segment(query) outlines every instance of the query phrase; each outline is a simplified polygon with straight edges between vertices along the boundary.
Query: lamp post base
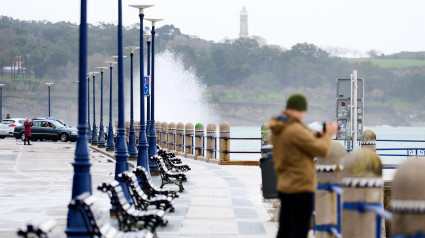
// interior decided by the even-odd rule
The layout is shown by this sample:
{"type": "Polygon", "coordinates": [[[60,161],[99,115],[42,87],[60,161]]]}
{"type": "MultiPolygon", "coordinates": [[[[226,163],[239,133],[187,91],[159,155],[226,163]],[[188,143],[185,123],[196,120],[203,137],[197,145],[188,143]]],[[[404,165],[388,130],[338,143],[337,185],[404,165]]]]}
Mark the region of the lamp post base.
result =
{"type": "Polygon", "coordinates": [[[98,143],[98,133],[97,128],[94,124],[92,132],[91,145],[97,145],[98,143]]]}
{"type": "MultiPolygon", "coordinates": [[[[148,157],[150,158],[155,155],[157,155],[157,145],[156,140],[155,123],[154,121],[150,121],[149,123],[150,125],[149,130],[150,128],[150,132],[148,138],[148,145],[149,143],[148,152],[148,157]]],[[[155,176],[159,175],[159,169],[157,165],[150,159],[149,160],[149,164],[151,175],[155,176]],[[157,175],[154,174],[157,173],[157,175]]]]}
{"type": "Polygon", "coordinates": [[[99,133],[98,148],[104,148],[106,147],[105,138],[104,127],[102,121],[101,123],[99,133]]]}

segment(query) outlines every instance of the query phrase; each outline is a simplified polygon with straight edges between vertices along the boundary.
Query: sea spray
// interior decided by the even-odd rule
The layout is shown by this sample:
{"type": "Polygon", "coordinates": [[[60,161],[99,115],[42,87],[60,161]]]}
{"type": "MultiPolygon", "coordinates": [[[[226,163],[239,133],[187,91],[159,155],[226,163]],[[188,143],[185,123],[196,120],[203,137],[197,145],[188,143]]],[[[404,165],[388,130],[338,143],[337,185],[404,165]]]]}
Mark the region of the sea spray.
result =
{"type": "MultiPolygon", "coordinates": [[[[167,50],[155,56],[155,121],[194,123],[201,122],[206,125],[210,123],[220,124],[219,115],[210,105],[206,97],[206,87],[197,76],[194,68],[185,69],[182,58],[167,50]]],[[[140,101],[139,96],[140,76],[139,72],[135,72],[134,77],[134,116],[135,120],[139,120],[140,116],[140,101]]],[[[126,104],[126,114],[129,114],[129,103],[126,104]]],[[[145,107],[145,120],[146,118],[146,105],[145,107]]],[[[126,102],[130,100],[126,98],[126,102]]],[[[145,68],[145,74],[147,72],[145,68]]]]}

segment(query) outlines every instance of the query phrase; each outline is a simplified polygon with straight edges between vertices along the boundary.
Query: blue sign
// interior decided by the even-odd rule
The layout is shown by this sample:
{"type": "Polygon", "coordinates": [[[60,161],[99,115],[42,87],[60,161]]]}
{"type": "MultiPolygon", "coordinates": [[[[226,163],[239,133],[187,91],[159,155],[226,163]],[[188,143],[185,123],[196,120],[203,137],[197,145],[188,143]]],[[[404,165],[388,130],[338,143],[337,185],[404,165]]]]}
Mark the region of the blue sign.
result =
{"type": "Polygon", "coordinates": [[[144,96],[149,97],[150,95],[150,76],[145,76],[144,79],[144,96]]]}

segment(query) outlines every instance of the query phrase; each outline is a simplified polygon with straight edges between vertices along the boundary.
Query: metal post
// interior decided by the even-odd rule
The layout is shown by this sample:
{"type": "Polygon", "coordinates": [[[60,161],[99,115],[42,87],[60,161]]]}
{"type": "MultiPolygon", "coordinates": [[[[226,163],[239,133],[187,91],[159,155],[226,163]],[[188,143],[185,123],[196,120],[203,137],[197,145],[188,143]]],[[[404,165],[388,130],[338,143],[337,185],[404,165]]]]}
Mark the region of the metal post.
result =
{"type": "MultiPolygon", "coordinates": [[[[160,19],[146,19],[152,22],[152,28],[151,32],[152,42],[152,59],[151,66],[152,64],[151,71],[151,93],[152,97],[151,104],[151,119],[150,124],[149,145],[149,149],[148,154],[149,158],[157,154],[156,142],[155,121],[154,113],[155,107],[154,108],[155,98],[155,22],[160,21],[162,20],[160,19]]],[[[151,172],[157,173],[159,171],[156,165],[155,164],[152,168],[151,166],[151,172]]]]}
{"type": "Polygon", "coordinates": [[[357,90],[357,71],[355,70],[353,70],[352,79],[352,86],[353,90],[352,101],[352,119],[353,125],[352,123],[353,133],[353,150],[354,150],[358,149],[357,144],[358,133],[357,132],[357,123],[358,119],[357,112],[357,95],[358,97],[357,90]]]}
{"type": "MultiPolygon", "coordinates": [[[[150,64],[151,60],[151,35],[149,34],[145,34],[147,47],[147,75],[150,76],[151,74],[151,68],[150,64]]],[[[146,121],[147,119],[146,128],[146,134],[148,139],[150,136],[150,130],[151,132],[150,125],[151,116],[150,114],[151,110],[150,101],[151,103],[150,96],[148,96],[147,99],[147,116],[146,121]]],[[[151,167],[155,166],[154,162],[150,160],[149,161],[150,167],[151,167]]]]}
{"type": "Polygon", "coordinates": [[[101,107],[100,118],[99,135],[98,144],[98,148],[105,148],[105,137],[103,121],[103,78],[104,70],[108,68],[106,67],[97,67],[101,72],[101,107]]]}
{"type": "Polygon", "coordinates": [[[49,106],[48,111],[48,117],[50,117],[51,116],[50,111],[50,85],[48,85],[48,108],[49,106]]]}
{"type": "MultiPolygon", "coordinates": [[[[124,108],[125,110],[124,101],[124,76],[123,53],[123,45],[122,22],[122,0],[118,0],[118,122],[115,157],[116,159],[115,176],[115,180],[119,181],[118,174],[127,171],[129,167],[128,162],[128,152],[125,135],[125,123],[124,114],[125,116],[124,108]]],[[[128,202],[132,203],[128,190],[127,186],[121,182],[120,182],[124,193],[128,201],[128,202]]]]}
{"type": "MultiPolygon", "coordinates": [[[[89,156],[87,132],[86,95],[88,89],[84,79],[86,77],[87,63],[87,25],[86,20],[87,14],[87,4],[86,0],[81,0],[81,20],[80,24],[79,55],[79,82],[78,105],[78,136],[76,144],[75,158],[75,162],[73,163],[74,171],[72,190],[72,199],[76,198],[79,195],[86,192],[92,193],[90,168],[91,164],[89,160],[89,156]]],[[[69,208],[67,218],[67,226],[66,231],[67,237],[89,237],[90,235],[83,221],[81,214],[69,208]]]]}
{"type": "Polygon", "coordinates": [[[117,63],[113,61],[106,61],[110,66],[110,87],[109,106],[109,119],[108,132],[108,136],[106,148],[107,151],[113,151],[115,150],[114,137],[113,127],[112,120],[112,73],[113,65],[117,63]]]}
{"type": "Polygon", "coordinates": [[[5,84],[0,84],[0,123],[3,119],[2,112],[2,91],[4,85],[5,87],[5,84]]]}
{"type": "MultiPolygon", "coordinates": [[[[143,29],[144,9],[153,6],[151,5],[133,5],[131,6],[139,9],[140,28],[139,33],[140,58],[139,62],[140,66],[140,127],[139,138],[137,148],[138,148],[137,161],[137,166],[141,166],[145,168],[148,174],[150,174],[149,163],[148,150],[147,131],[145,125],[144,98],[144,58],[143,29]]],[[[149,62],[149,57],[148,60],[149,62]]]]}
{"type": "Polygon", "coordinates": [[[49,109],[51,109],[50,104],[51,106],[50,99],[50,88],[52,84],[53,86],[53,83],[45,83],[48,87],[48,117],[51,117],[51,112],[50,114],[51,110],[49,109]]]}
{"type": "Polygon", "coordinates": [[[93,145],[97,145],[98,141],[97,131],[95,114],[95,74],[99,73],[97,72],[89,72],[92,74],[93,80],[93,121],[92,137],[91,144],[93,145]]]}
{"type": "Polygon", "coordinates": [[[90,117],[90,74],[87,74],[87,107],[88,119],[87,121],[88,125],[88,129],[87,133],[88,137],[88,142],[91,143],[91,134],[90,117]]]}
{"type": "Polygon", "coordinates": [[[131,46],[125,48],[130,50],[130,117],[129,138],[128,149],[129,155],[129,159],[133,159],[133,160],[137,159],[136,141],[135,137],[134,118],[134,112],[133,107],[134,109],[133,100],[133,62],[134,50],[140,48],[138,47],[131,46]]]}

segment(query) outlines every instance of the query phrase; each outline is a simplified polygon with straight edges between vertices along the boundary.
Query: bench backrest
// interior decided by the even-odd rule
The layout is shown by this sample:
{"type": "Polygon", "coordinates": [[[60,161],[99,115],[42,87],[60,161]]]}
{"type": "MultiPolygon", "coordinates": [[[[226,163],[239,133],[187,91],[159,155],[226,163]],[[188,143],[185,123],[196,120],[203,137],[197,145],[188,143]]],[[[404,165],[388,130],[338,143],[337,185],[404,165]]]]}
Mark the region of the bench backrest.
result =
{"type": "Polygon", "coordinates": [[[87,193],[83,193],[70,202],[69,208],[74,210],[80,212],[80,213],[84,220],[85,225],[87,230],[92,236],[105,237],[114,237],[118,232],[108,221],[108,217],[105,209],[101,208],[99,204],[96,202],[97,198],[87,193]]]}
{"type": "Polygon", "coordinates": [[[42,218],[30,222],[24,227],[18,230],[17,232],[18,236],[28,238],[26,237],[37,238],[65,238],[66,236],[63,230],[62,230],[57,226],[57,222],[54,220],[50,218],[42,218]]]}

